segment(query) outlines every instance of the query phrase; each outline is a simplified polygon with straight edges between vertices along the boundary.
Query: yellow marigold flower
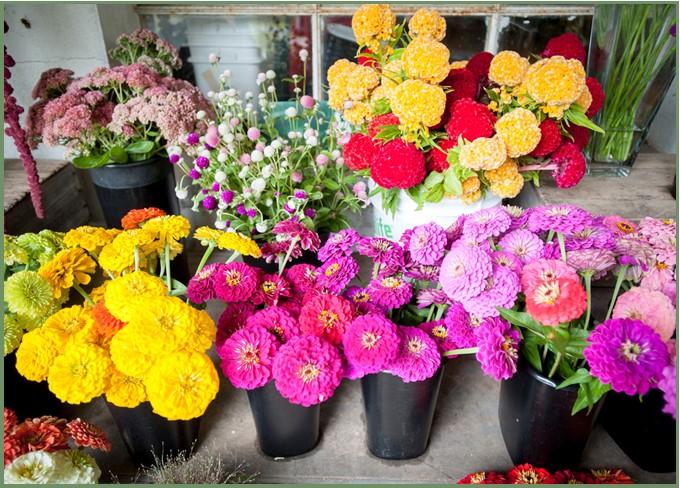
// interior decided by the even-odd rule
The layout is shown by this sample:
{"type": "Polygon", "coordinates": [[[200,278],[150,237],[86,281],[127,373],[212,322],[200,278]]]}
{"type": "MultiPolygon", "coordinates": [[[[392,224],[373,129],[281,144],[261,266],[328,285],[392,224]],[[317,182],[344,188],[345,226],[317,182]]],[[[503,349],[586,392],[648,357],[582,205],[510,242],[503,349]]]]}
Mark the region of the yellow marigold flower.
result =
{"type": "Polygon", "coordinates": [[[334,85],[343,78],[346,78],[348,74],[353,68],[356,64],[346,59],[339,59],[332,65],[328,68],[327,73],[327,78],[329,85],[334,85]]]}
{"type": "Polygon", "coordinates": [[[440,41],[446,36],[446,21],[441,15],[434,10],[422,8],[415,12],[415,13],[408,23],[409,33],[412,37],[422,37],[440,41]]]}
{"type": "Polygon", "coordinates": [[[354,101],[350,108],[345,109],[343,113],[343,117],[350,123],[354,125],[360,125],[370,119],[372,114],[370,105],[364,102],[360,102],[354,101]]]}
{"type": "Polygon", "coordinates": [[[123,374],[114,367],[112,367],[108,386],[105,392],[107,401],[118,407],[133,408],[147,400],[146,390],[141,379],[136,378],[123,374]]]}
{"type": "Polygon", "coordinates": [[[482,195],[481,190],[477,190],[477,191],[469,193],[466,193],[461,196],[461,199],[465,204],[470,205],[476,202],[480,199],[482,195]]]}
{"type": "Polygon", "coordinates": [[[207,355],[194,352],[178,352],[161,356],[143,381],[154,412],[170,420],[188,420],[202,415],[219,390],[219,378],[214,365],[207,355]]]}
{"type": "Polygon", "coordinates": [[[582,64],[577,60],[572,59],[568,60],[561,56],[555,56],[543,59],[531,65],[527,73],[526,82],[528,92],[531,97],[538,102],[550,105],[571,105],[581,94],[585,86],[585,71],[582,64]]]}
{"type": "Polygon", "coordinates": [[[223,250],[230,250],[235,251],[244,256],[250,256],[258,259],[261,255],[260,249],[254,240],[240,233],[232,231],[227,231],[218,239],[218,247],[223,250]]]}
{"type": "Polygon", "coordinates": [[[54,329],[68,336],[73,335],[88,325],[93,323],[93,319],[90,311],[78,305],[61,309],[46,320],[43,325],[43,329],[54,329]]]}
{"type": "MultiPolygon", "coordinates": [[[[507,113],[497,120],[495,125],[496,135],[502,139],[505,144],[508,156],[514,158],[528,154],[535,149],[541,138],[541,132],[537,118],[532,112],[524,108],[518,107],[507,113]]],[[[485,168],[488,169],[496,169],[494,168],[485,168]]]]}
{"type": "Polygon", "coordinates": [[[89,295],[91,299],[95,304],[102,300],[104,297],[105,291],[107,286],[110,281],[107,280],[101,285],[97,287],[92,289],[89,293],[89,295]]]}
{"type": "Polygon", "coordinates": [[[217,243],[220,237],[224,232],[220,230],[212,228],[208,226],[203,226],[196,229],[194,233],[193,237],[201,242],[201,245],[206,246],[209,244],[217,245],[217,243]]]}
{"type": "Polygon", "coordinates": [[[455,61],[450,64],[450,68],[451,70],[456,69],[461,69],[466,67],[468,62],[467,60],[458,60],[460,61],[455,61]]]}
{"type": "Polygon", "coordinates": [[[86,284],[90,282],[90,274],[94,273],[97,266],[95,262],[83,249],[76,248],[62,250],[58,253],[48,262],[40,267],[38,273],[53,286],[55,298],[61,298],[63,289],[69,289],[75,285],[86,284]]]}
{"type": "Polygon", "coordinates": [[[184,349],[191,350],[198,352],[204,352],[211,348],[216,338],[216,327],[214,322],[208,313],[202,310],[197,310],[185,304],[190,310],[191,320],[179,323],[174,329],[174,333],[184,349]]]}
{"type": "Polygon", "coordinates": [[[68,248],[80,247],[92,253],[98,253],[102,247],[112,241],[116,235],[101,227],[86,226],[82,226],[71,230],[64,235],[64,242],[68,248]]]}
{"type": "Polygon", "coordinates": [[[447,47],[440,42],[424,38],[416,38],[403,50],[402,59],[404,70],[409,78],[422,80],[429,83],[436,84],[444,80],[450,71],[449,62],[450,53],[447,47]]]}
{"type": "Polygon", "coordinates": [[[140,298],[144,299],[151,297],[165,296],[169,293],[165,283],[159,278],[142,271],[138,271],[129,273],[110,281],[105,290],[105,297],[106,307],[112,315],[123,322],[127,322],[132,318],[135,299],[140,298]]]}
{"type": "Polygon", "coordinates": [[[482,169],[487,170],[498,168],[507,159],[507,152],[503,140],[496,136],[489,138],[478,138],[471,142],[464,144],[461,148],[459,155],[459,161],[462,166],[477,171],[482,169]]]}
{"type": "Polygon", "coordinates": [[[170,215],[152,218],[142,225],[143,230],[155,233],[160,243],[161,250],[168,244],[175,243],[181,239],[186,238],[189,234],[191,229],[190,222],[185,217],[178,215],[170,215]]]}
{"type": "Polygon", "coordinates": [[[529,67],[529,61],[525,58],[520,56],[517,52],[511,51],[500,51],[492,60],[489,69],[489,79],[500,85],[511,86],[519,85],[524,79],[529,67]]]}
{"type": "Polygon", "coordinates": [[[569,105],[543,105],[541,108],[542,111],[548,115],[548,117],[553,118],[559,120],[564,116],[564,112],[571,106],[569,105]]]}
{"type": "Polygon", "coordinates": [[[488,170],[483,173],[490,184],[489,189],[491,192],[502,198],[512,198],[518,195],[524,184],[524,179],[520,173],[518,166],[515,160],[508,158],[505,163],[495,170],[488,170]]]}
{"type": "Polygon", "coordinates": [[[582,108],[584,112],[587,111],[592,103],[592,95],[587,85],[585,85],[581,93],[574,103],[578,105],[582,108]]]}
{"type": "Polygon", "coordinates": [[[390,40],[396,23],[396,17],[387,4],[367,4],[361,6],[354,14],[352,18],[352,27],[356,40],[359,45],[367,45],[372,51],[377,52],[380,46],[380,42],[390,40]]]}
{"type": "Polygon", "coordinates": [[[62,349],[67,341],[67,336],[59,331],[39,328],[26,333],[23,337],[20,345],[16,352],[16,366],[17,370],[21,375],[30,380],[39,382],[47,379],[49,370],[56,357],[60,354],[62,349]]]}
{"type": "Polygon", "coordinates": [[[420,126],[429,127],[436,125],[440,122],[446,106],[446,96],[441,86],[431,85],[420,80],[407,80],[396,87],[392,93],[391,102],[391,107],[393,112],[407,129],[414,129],[420,126]]]}
{"type": "Polygon", "coordinates": [[[49,370],[48,379],[49,389],[63,402],[74,404],[86,403],[103,394],[106,388],[112,363],[108,353],[101,347],[91,344],[84,343],[71,346],[64,354],[57,357],[49,370]]]}

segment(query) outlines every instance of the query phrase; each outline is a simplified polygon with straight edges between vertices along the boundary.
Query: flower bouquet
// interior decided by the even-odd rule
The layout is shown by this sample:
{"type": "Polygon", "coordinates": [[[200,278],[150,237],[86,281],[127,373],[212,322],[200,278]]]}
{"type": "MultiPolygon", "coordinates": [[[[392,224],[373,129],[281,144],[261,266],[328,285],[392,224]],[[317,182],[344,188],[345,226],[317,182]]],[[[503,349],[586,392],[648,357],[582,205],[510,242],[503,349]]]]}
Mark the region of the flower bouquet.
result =
{"type": "MultiPolygon", "coordinates": [[[[305,76],[294,75],[292,79],[282,80],[293,84],[296,97],[293,101],[279,103],[276,93],[276,74],[270,70],[257,76],[260,94],[247,93],[241,94],[230,85],[231,71],[225,70],[220,76],[220,91],[208,93],[216,114],[208,123],[207,133],[203,138],[194,132],[187,133],[179,146],[170,149],[170,161],[178,166],[198,189],[192,198],[196,212],[200,208],[216,216],[215,225],[218,229],[230,228],[254,237],[259,243],[271,239],[273,227],[294,216],[319,233],[328,233],[348,226],[347,213],[358,211],[364,203],[360,198],[362,185],[354,188],[358,178],[343,165],[336,136],[335,123],[329,120],[331,115],[326,105],[305,94],[305,76]]],[[[179,198],[188,198],[189,190],[181,182],[176,192],[179,198]]]]}
{"type": "Polygon", "coordinates": [[[459,480],[457,484],[634,484],[633,480],[623,469],[613,468],[594,468],[587,470],[574,471],[570,469],[562,469],[551,472],[543,468],[536,467],[527,463],[515,466],[506,473],[501,473],[494,471],[481,471],[470,473],[459,480]]]}
{"type": "Polygon", "coordinates": [[[97,427],[79,418],[71,421],[49,416],[29,419],[19,422],[16,414],[12,409],[4,408],[4,484],[96,484],[102,472],[93,458],[79,448],[86,447],[108,452],[112,449],[103,431],[97,427]]]}
{"type": "Polygon", "coordinates": [[[458,215],[498,204],[502,198],[516,197],[527,180],[538,182],[538,171],[551,170],[558,186],[567,188],[576,185],[585,173],[585,160],[580,150],[590,130],[599,130],[585,114],[593,115],[602,104],[602,91],[594,80],[587,82],[582,62],[567,58],[568,54],[559,49],[545,50],[543,59],[533,64],[515,52],[479,53],[467,61],[450,62],[450,51],[441,41],[445,35],[446,21],[433,10],[419,9],[410,20],[406,34],[405,24],[395,26],[395,17],[387,5],[365,5],[355,12],[351,23],[359,45],[358,64],[341,58],[328,69],[329,102],[355,129],[344,149],[343,158],[348,167],[371,179],[374,195],[380,194],[378,232],[383,236],[389,231],[397,237],[404,231],[394,214],[421,210],[426,204],[431,216],[434,211],[440,224],[447,225],[458,215]],[[410,197],[411,203],[400,198],[403,192],[410,197]]]}

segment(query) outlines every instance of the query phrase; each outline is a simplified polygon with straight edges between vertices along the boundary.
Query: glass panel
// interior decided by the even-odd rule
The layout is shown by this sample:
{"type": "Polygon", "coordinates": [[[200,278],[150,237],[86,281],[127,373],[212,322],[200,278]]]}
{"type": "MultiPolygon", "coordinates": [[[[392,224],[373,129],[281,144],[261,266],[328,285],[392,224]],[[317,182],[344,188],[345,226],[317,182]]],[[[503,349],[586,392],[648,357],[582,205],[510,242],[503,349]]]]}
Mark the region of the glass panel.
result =
{"type": "Polygon", "coordinates": [[[532,54],[539,54],[544,48],[548,40],[552,37],[568,32],[576,33],[587,47],[590,34],[592,15],[572,15],[570,16],[553,16],[501,17],[498,39],[498,51],[505,50],[514,50],[524,56],[532,54]]]}
{"type": "MultiPolygon", "coordinates": [[[[310,54],[307,61],[307,90],[311,93],[311,18],[307,16],[266,16],[244,15],[231,16],[161,15],[142,15],[141,20],[143,26],[155,32],[179,48],[183,66],[178,76],[198,85],[205,92],[218,89],[219,75],[225,69],[231,69],[232,86],[243,92],[248,91],[257,92],[258,88],[255,81],[257,73],[271,69],[275,71],[279,78],[289,78],[294,74],[302,74],[304,68],[298,54],[302,48],[307,49],[310,54]],[[208,61],[209,53],[217,53],[220,57],[219,69],[215,69],[208,61]]],[[[280,82],[277,86],[277,94],[280,99],[287,99],[293,96],[291,84],[280,82]]]]}

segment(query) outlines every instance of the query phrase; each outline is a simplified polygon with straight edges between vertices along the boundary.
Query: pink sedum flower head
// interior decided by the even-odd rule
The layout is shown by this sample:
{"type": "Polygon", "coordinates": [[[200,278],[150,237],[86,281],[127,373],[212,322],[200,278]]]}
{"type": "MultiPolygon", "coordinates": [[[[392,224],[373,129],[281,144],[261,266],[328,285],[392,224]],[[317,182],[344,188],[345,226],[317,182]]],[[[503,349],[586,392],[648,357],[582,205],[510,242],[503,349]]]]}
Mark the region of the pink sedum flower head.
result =
{"type": "Polygon", "coordinates": [[[518,276],[511,270],[503,266],[493,265],[493,269],[492,273],[485,281],[485,288],[480,294],[462,302],[466,310],[470,313],[480,317],[500,316],[497,307],[509,308],[513,306],[520,291],[520,281],[518,276]]]}
{"type": "Polygon", "coordinates": [[[544,325],[555,326],[574,320],[582,316],[587,307],[587,294],[578,280],[559,278],[558,279],[545,281],[525,293],[527,313],[537,321],[544,325]]]}
{"type": "Polygon", "coordinates": [[[446,324],[449,336],[451,340],[457,348],[464,348],[475,347],[478,341],[475,332],[476,328],[480,325],[474,326],[470,316],[461,303],[455,302],[449,308],[444,320],[446,324]]]}
{"type": "Polygon", "coordinates": [[[463,228],[463,235],[477,242],[485,241],[492,237],[497,237],[507,231],[511,224],[511,218],[507,212],[500,207],[492,207],[492,208],[480,210],[472,214],[466,216],[463,228]]]}
{"type": "Polygon", "coordinates": [[[247,318],[255,311],[255,307],[252,303],[246,302],[236,302],[228,304],[218,320],[216,339],[216,349],[219,350],[222,345],[233,333],[242,328],[245,327],[247,318]]]}
{"type": "Polygon", "coordinates": [[[412,285],[399,276],[390,276],[382,278],[378,278],[371,281],[368,286],[368,292],[378,306],[387,309],[394,309],[399,308],[409,303],[413,295],[412,285]]]}
{"type": "Polygon", "coordinates": [[[214,278],[215,282],[215,293],[218,298],[228,303],[246,301],[250,298],[257,286],[257,274],[255,270],[246,264],[237,262],[233,262],[220,267],[214,278]]]}
{"type": "Polygon", "coordinates": [[[420,323],[419,328],[426,332],[437,344],[440,352],[441,353],[457,348],[457,344],[453,340],[450,331],[450,322],[441,319],[428,322],[420,323]]]}
{"type": "Polygon", "coordinates": [[[447,254],[442,263],[439,279],[443,289],[450,299],[456,301],[463,301],[478,295],[483,291],[486,285],[486,279],[492,274],[492,264],[491,257],[481,249],[455,244],[451,251],[447,254]]]}
{"type": "Polygon", "coordinates": [[[287,310],[277,306],[273,306],[258,311],[246,319],[246,324],[248,327],[253,326],[263,327],[275,336],[280,342],[287,342],[292,337],[302,334],[296,321],[287,310]]]}
{"type": "Polygon", "coordinates": [[[412,229],[408,242],[407,250],[410,252],[410,256],[416,263],[424,265],[433,265],[439,262],[442,258],[447,245],[447,238],[445,230],[440,226],[434,223],[417,226],[412,229]]]}
{"type": "Polygon", "coordinates": [[[328,342],[318,337],[305,335],[295,337],[281,347],[274,361],[273,368],[273,375],[276,387],[280,394],[292,403],[307,407],[324,402],[329,399],[340,384],[344,374],[342,359],[338,349],[328,342]]]}
{"type": "Polygon", "coordinates": [[[206,266],[193,277],[192,277],[187,286],[187,296],[192,303],[197,304],[202,304],[209,300],[216,298],[215,280],[216,276],[220,275],[220,270],[224,265],[220,263],[214,263],[206,266]]]}
{"type": "Polygon", "coordinates": [[[375,314],[368,314],[356,318],[349,324],[343,338],[344,353],[350,365],[364,374],[375,373],[382,371],[395,359],[400,347],[400,338],[397,326],[388,319],[383,316],[375,314]]]}
{"type": "Polygon", "coordinates": [[[318,272],[315,266],[308,264],[296,264],[287,269],[286,270],[284,275],[286,280],[290,282],[295,293],[303,294],[315,287],[318,277],[318,272]]]}
{"type": "Polygon", "coordinates": [[[537,235],[527,230],[522,229],[518,229],[508,233],[499,241],[498,246],[501,250],[509,252],[514,254],[520,258],[523,264],[527,264],[542,257],[544,249],[544,243],[537,235]]]}
{"type": "Polygon", "coordinates": [[[589,365],[591,374],[603,383],[610,385],[615,392],[623,392],[629,395],[643,395],[662,378],[662,372],[669,362],[669,355],[666,345],[655,331],[639,320],[629,319],[610,319],[598,325],[588,337],[590,345],[584,349],[584,356],[589,365]]]}
{"type": "Polygon", "coordinates": [[[575,281],[579,280],[578,276],[575,270],[564,262],[559,260],[540,259],[530,264],[523,267],[521,279],[522,289],[526,294],[530,290],[534,289],[543,282],[563,278],[575,281]]]}
{"type": "Polygon", "coordinates": [[[343,336],[346,328],[353,319],[353,312],[351,304],[345,299],[338,296],[326,294],[322,294],[308,301],[306,301],[300,312],[299,321],[301,331],[305,334],[309,334],[324,338],[334,345],[339,345],[342,341],[343,336]]]}
{"type": "Polygon", "coordinates": [[[324,245],[318,250],[318,259],[323,262],[342,256],[350,256],[352,253],[352,248],[362,237],[353,229],[345,229],[338,232],[331,234],[324,245]]]}
{"type": "Polygon", "coordinates": [[[388,367],[387,371],[392,374],[401,378],[405,383],[423,381],[432,377],[437,371],[441,364],[441,356],[436,342],[424,331],[416,327],[411,327],[401,326],[399,329],[401,340],[400,348],[398,354],[394,360],[388,367]]]}
{"type": "Polygon", "coordinates": [[[499,381],[511,378],[515,373],[517,369],[518,351],[520,339],[520,334],[509,325],[506,321],[499,318],[489,318],[482,323],[476,331],[479,349],[476,356],[481,365],[482,371],[487,375],[499,381]]]}
{"type": "Polygon", "coordinates": [[[236,332],[228,339],[224,343],[218,352],[222,360],[221,367],[225,375],[234,387],[250,390],[266,385],[272,377],[272,368],[279,344],[275,336],[262,327],[254,326],[244,328],[236,332]]]}
{"type": "Polygon", "coordinates": [[[640,320],[653,329],[664,341],[668,341],[674,335],[676,324],[676,310],[669,298],[660,291],[651,290],[640,287],[634,287],[619,296],[613,311],[612,318],[626,318],[640,320]]]}
{"type": "Polygon", "coordinates": [[[327,260],[319,269],[318,272],[317,285],[325,288],[334,293],[341,293],[351,281],[359,273],[359,265],[352,257],[346,256],[339,256],[339,257],[327,260]]]}

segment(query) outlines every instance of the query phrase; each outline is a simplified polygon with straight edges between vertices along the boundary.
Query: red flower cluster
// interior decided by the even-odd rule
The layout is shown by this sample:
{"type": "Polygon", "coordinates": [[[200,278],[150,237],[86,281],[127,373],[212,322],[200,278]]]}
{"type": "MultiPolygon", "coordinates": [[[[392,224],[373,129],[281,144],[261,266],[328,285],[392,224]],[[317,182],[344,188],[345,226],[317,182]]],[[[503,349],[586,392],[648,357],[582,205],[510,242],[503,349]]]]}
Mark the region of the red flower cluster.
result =
{"type": "Polygon", "coordinates": [[[553,170],[552,175],[556,184],[560,188],[571,188],[578,184],[585,174],[586,168],[586,163],[585,158],[579,146],[573,143],[565,142],[551,156],[552,163],[557,167],[553,170]]]}
{"type": "Polygon", "coordinates": [[[426,160],[428,172],[432,171],[443,172],[450,167],[447,151],[457,146],[457,141],[450,139],[444,139],[439,141],[438,142],[439,148],[434,148],[426,154],[426,160]]]}
{"type": "Polygon", "coordinates": [[[369,136],[375,139],[376,137],[381,131],[385,126],[394,125],[399,125],[400,121],[398,117],[392,113],[388,113],[377,116],[372,119],[368,125],[367,130],[369,136]]]}
{"type": "Polygon", "coordinates": [[[489,67],[494,56],[492,53],[484,51],[473,55],[466,65],[466,68],[474,74],[481,85],[486,85],[488,78],[489,67]]]}
{"type": "Polygon", "coordinates": [[[450,109],[449,119],[445,126],[450,140],[457,141],[460,136],[469,142],[481,137],[491,137],[494,132],[494,125],[496,121],[496,117],[485,105],[468,98],[459,100],[453,103],[450,109]]]}
{"type": "Polygon", "coordinates": [[[559,126],[551,119],[547,118],[540,124],[541,138],[537,146],[530,155],[536,157],[544,157],[555,151],[560,146],[562,138],[559,126]]]}
{"type": "Polygon", "coordinates": [[[599,111],[602,107],[604,103],[605,95],[601,85],[600,84],[597,79],[590,77],[586,78],[586,85],[590,92],[592,97],[592,101],[590,106],[586,112],[587,116],[592,119],[599,111]]]}
{"type": "Polygon", "coordinates": [[[143,223],[153,218],[166,215],[166,212],[161,209],[153,207],[148,207],[150,208],[134,209],[129,211],[121,220],[121,225],[123,229],[128,230],[138,228],[143,223]]]}
{"type": "Polygon", "coordinates": [[[372,138],[361,133],[354,133],[344,147],[343,155],[345,163],[350,170],[357,171],[370,168],[377,149],[376,144],[372,138]]]}
{"type": "Polygon", "coordinates": [[[447,99],[447,109],[457,100],[466,98],[473,99],[477,97],[479,86],[477,77],[473,72],[466,68],[460,68],[458,69],[452,69],[441,85],[445,87],[449,87],[452,90],[446,95],[447,99]]]}
{"type": "Polygon", "coordinates": [[[542,58],[548,58],[554,56],[562,56],[568,59],[576,59],[585,65],[586,59],[586,51],[584,45],[576,34],[572,33],[567,33],[551,38],[548,42],[542,54],[542,58]]]}
{"type": "Polygon", "coordinates": [[[506,473],[500,473],[492,471],[482,471],[471,473],[459,480],[457,484],[632,484],[633,480],[622,469],[593,469],[585,471],[560,470],[552,473],[542,468],[535,467],[530,464],[522,464],[514,467],[506,473]]]}
{"type": "Polygon", "coordinates": [[[414,144],[405,142],[401,139],[397,138],[380,146],[371,167],[371,176],[376,183],[386,189],[397,188],[406,189],[414,186],[422,182],[426,175],[426,168],[424,155],[414,144]]]}

